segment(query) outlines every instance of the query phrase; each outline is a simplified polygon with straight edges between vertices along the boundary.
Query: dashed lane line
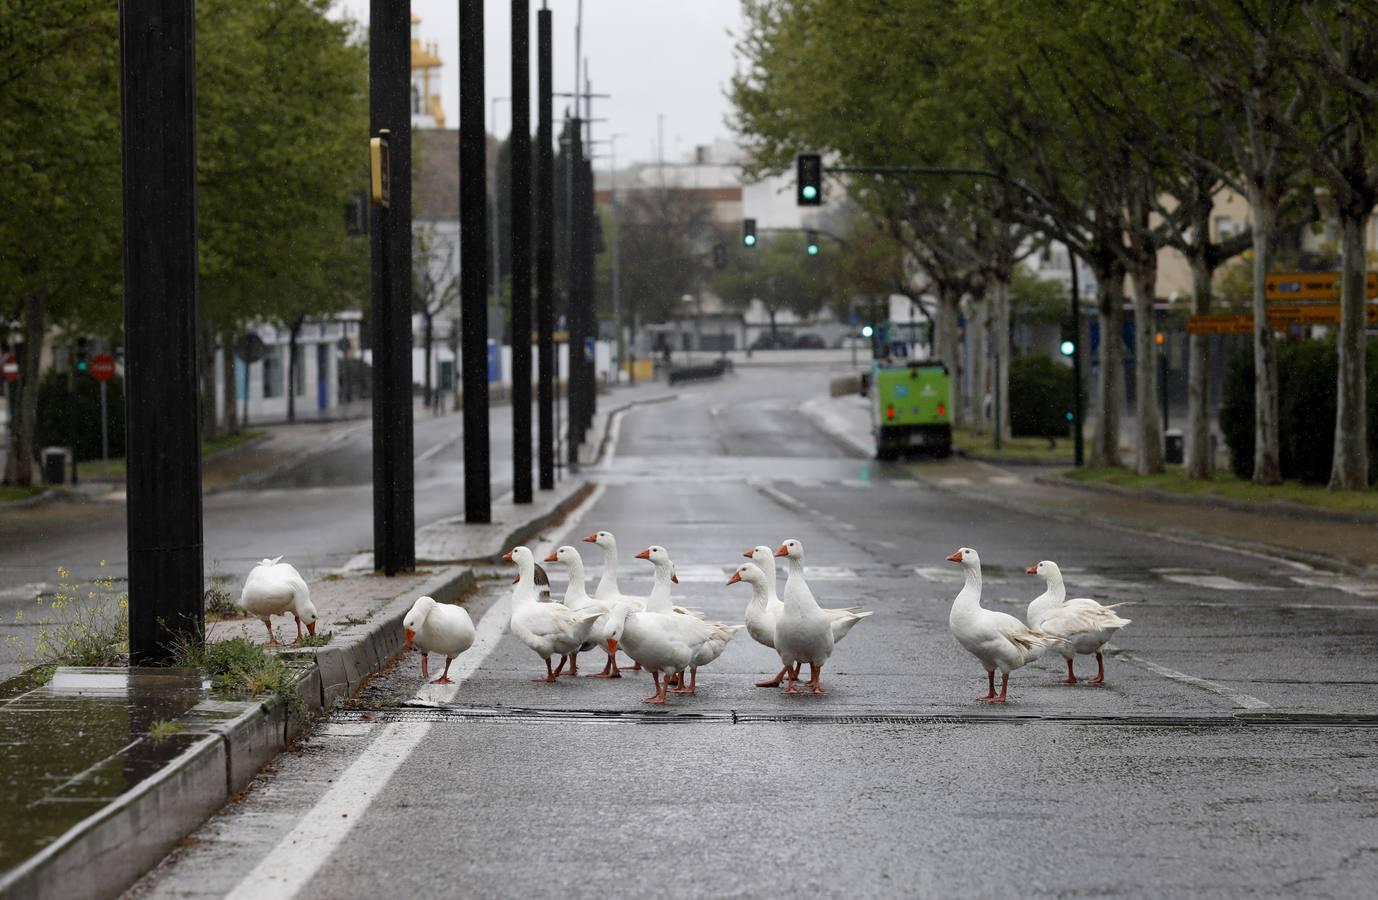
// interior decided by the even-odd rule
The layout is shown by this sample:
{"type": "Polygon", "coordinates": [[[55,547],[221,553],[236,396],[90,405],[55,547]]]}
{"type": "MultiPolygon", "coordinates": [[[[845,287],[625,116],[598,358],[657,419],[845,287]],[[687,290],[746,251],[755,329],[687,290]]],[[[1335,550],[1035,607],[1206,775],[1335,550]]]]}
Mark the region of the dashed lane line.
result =
{"type": "Polygon", "coordinates": [[[1219,683],[1181,672],[1128,652],[1115,650],[1113,654],[1116,658],[1125,660],[1167,678],[1197,687],[1228,699],[1235,707],[1252,710],[1269,709],[1270,704],[1256,697],[1234,690],[1219,683]]]}

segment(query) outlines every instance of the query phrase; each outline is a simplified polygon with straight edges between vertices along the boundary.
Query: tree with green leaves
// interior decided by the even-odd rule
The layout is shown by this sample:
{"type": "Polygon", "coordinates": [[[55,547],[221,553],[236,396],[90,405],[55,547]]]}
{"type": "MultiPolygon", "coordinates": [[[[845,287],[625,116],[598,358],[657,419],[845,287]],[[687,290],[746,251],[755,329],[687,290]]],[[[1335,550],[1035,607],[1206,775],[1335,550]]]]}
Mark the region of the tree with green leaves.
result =
{"type": "Polygon", "coordinates": [[[738,247],[728,253],[728,265],[713,278],[711,285],[714,292],[736,308],[745,309],[753,300],[761,303],[769,317],[771,338],[777,337],[777,316],[786,309],[802,320],[812,318],[823,309],[833,292],[826,254],[815,257],[807,253],[804,235],[794,232],[762,234],[760,242],[753,248],[738,247]]]}

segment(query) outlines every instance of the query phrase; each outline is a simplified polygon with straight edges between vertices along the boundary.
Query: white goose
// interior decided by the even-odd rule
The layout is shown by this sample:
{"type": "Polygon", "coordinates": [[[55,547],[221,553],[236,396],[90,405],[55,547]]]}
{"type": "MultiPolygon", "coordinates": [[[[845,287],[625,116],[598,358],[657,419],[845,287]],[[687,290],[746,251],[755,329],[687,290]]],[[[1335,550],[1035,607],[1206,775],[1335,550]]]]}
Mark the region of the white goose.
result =
{"type": "MultiPolygon", "coordinates": [[[[776,595],[777,573],[775,559],[777,555],[763,544],[743,553],[745,557],[752,559],[763,575],[765,596],[763,602],[758,602],[753,585],[753,600],[748,606],[745,617],[748,633],[761,644],[774,649],[774,635],[775,623],[783,609],[783,604],[776,595]]],[[[856,607],[848,608],[822,609],[831,618],[834,642],[840,641],[857,622],[873,613],[858,612],[856,607]]],[[[776,677],[768,681],[756,682],[757,687],[777,687],[788,674],[782,670],[776,677]]],[[[797,670],[792,674],[797,678],[797,670]]]]}
{"type": "Polygon", "coordinates": [[[790,539],[783,542],[775,555],[789,558],[790,576],[786,585],[782,611],[775,625],[775,648],[784,666],[791,670],[785,693],[798,693],[797,677],[801,664],[810,663],[811,671],[808,684],[812,693],[819,694],[824,693],[820,680],[822,667],[834,649],[833,625],[831,618],[818,604],[804,578],[803,569],[804,554],[802,544],[798,540],[790,539]]]}
{"type": "MultiPolygon", "coordinates": [[[[600,646],[607,647],[612,636],[609,632],[607,614],[611,608],[610,604],[598,601],[588,595],[586,591],[585,572],[582,557],[573,546],[563,545],[546,557],[545,562],[559,562],[567,566],[569,573],[568,583],[563,603],[566,607],[574,611],[595,610],[600,612],[601,617],[595,625],[588,638],[581,647],[569,656],[569,676],[577,677],[577,654],[600,646]]],[[[610,655],[616,651],[609,650],[610,655]]]]}
{"type": "Polygon", "coordinates": [[[310,599],[309,587],[293,565],[281,562],[280,556],[272,559],[263,559],[249,572],[241,592],[240,606],[263,622],[269,633],[269,644],[280,643],[272,627],[271,616],[291,613],[296,621],[298,643],[302,638],[302,626],[305,622],[308,634],[315,635],[317,612],[310,599]]]}
{"type": "Polygon", "coordinates": [[[519,546],[503,555],[504,560],[516,562],[518,569],[514,591],[509,629],[514,635],[542,658],[547,665],[547,675],[535,681],[555,682],[569,654],[576,652],[584,642],[602,612],[602,608],[576,611],[557,603],[538,603],[534,580],[535,556],[528,547],[519,546]],[[560,669],[552,669],[551,656],[561,654],[560,669]]]}
{"type": "Polygon", "coordinates": [[[431,652],[444,653],[446,658],[444,672],[433,684],[452,684],[447,673],[454,659],[472,646],[475,639],[475,629],[468,611],[456,605],[439,603],[429,596],[420,596],[404,619],[406,646],[416,645],[421,654],[421,667],[423,679],[429,681],[428,658],[431,652]]]}
{"type": "MultiPolygon", "coordinates": [[[[622,603],[630,605],[633,612],[646,609],[646,598],[624,593],[619,587],[617,568],[617,545],[615,537],[610,531],[601,530],[583,538],[583,541],[597,545],[603,553],[603,568],[593,596],[604,603],[622,603]]],[[[601,677],[622,677],[614,651],[605,664],[604,670],[600,673],[601,677]]],[[[632,668],[640,670],[641,666],[634,661],[632,668]]]]}
{"type": "Polygon", "coordinates": [[[1113,612],[1120,604],[1106,606],[1087,598],[1067,599],[1063,578],[1056,562],[1044,560],[1027,569],[1027,573],[1040,575],[1046,581],[1046,591],[1028,605],[1027,618],[1029,628],[1064,639],[1053,648],[1065,658],[1068,676],[1056,683],[1070,685],[1079,682],[1074,672],[1074,658],[1076,654],[1095,654],[1099,672],[1088,683],[1101,685],[1104,681],[1104,660],[1102,649],[1118,630],[1131,622],[1113,612]]]}
{"type": "Polygon", "coordinates": [[[988,674],[989,693],[978,699],[984,702],[1006,702],[1009,673],[1038,658],[1045,649],[1061,640],[1031,629],[1014,617],[1005,613],[982,608],[980,604],[982,581],[979,555],[972,548],[960,548],[946,559],[963,565],[965,578],[964,586],[955,599],[949,617],[950,630],[963,648],[979,659],[988,674]],[[993,675],[997,668],[1002,674],[1001,692],[996,696],[993,675]]]}
{"type": "Polygon", "coordinates": [[[612,614],[613,621],[622,623],[621,648],[634,660],[652,674],[656,689],[652,697],[642,698],[645,703],[665,704],[671,675],[682,672],[692,664],[696,650],[703,640],[698,620],[669,609],[668,593],[673,574],[669,567],[656,567],[657,589],[664,583],[664,590],[653,590],[653,597],[665,596],[664,609],[649,608],[635,612],[629,604],[617,604],[612,614]]]}
{"type": "Polygon", "coordinates": [[[648,559],[655,567],[655,583],[648,605],[648,609],[680,616],[691,621],[698,635],[698,642],[689,665],[689,677],[686,685],[683,671],[677,673],[678,683],[672,692],[693,695],[696,691],[696,679],[697,669],[714,661],[722,654],[727,644],[741,627],[704,621],[702,615],[670,604],[670,585],[678,583],[674,565],[664,547],[654,545],[638,554],[638,558],[648,559]]]}

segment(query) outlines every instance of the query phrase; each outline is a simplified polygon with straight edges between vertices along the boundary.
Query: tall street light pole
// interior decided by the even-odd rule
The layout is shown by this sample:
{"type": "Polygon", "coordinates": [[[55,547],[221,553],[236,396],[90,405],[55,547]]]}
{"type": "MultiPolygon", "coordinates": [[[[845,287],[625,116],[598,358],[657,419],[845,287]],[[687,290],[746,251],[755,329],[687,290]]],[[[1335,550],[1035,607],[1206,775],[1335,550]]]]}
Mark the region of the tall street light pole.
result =
{"type": "MultiPolygon", "coordinates": [[[[500,232],[499,224],[498,167],[500,155],[496,154],[491,161],[491,176],[493,189],[490,194],[489,220],[491,224],[491,304],[489,312],[489,326],[498,328],[497,337],[501,342],[501,326],[502,322],[500,293],[501,283],[500,232]]],[[[497,107],[499,102],[510,101],[510,97],[495,97],[490,99],[491,115],[491,133],[496,141],[498,130],[497,107]]]]}
{"type": "Polygon", "coordinates": [[[489,273],[483,248],[487,237],[486,136],[484,126],[484,0],[459,0],[460,91],[460,189],[461,303],[465,520],[469,523],[491,522],[487,311],[485,306],[489,273]]]}
{"type": "Polygon", "coordinates": [[[193,0],[152,0],[119,4],[125,314],[125,342],[129,631],[131,666],[170,664],[179,640],[198,645],[204,640],[200,422],[197,356],[198,256],[196,203],[195,9],[193,0]]]}
{"type": "Polygon", "coordinates": [[[410,99],[410,19],[408,6],[383,0],[372,0],[370,16],[370,130],[387,161],[386,200],[376,197],[372,207],[373,226],[370,230],[372,283],[373,477],[375,566],[389,576],[415,568],[415,547],[411,322],[412,313],[410,99]]]}
{"type": "Polygon", "coordinates": [[[531,160],[529,98],[530,93],[529,0],[511,0],[511,21],[512,116],[510,146],[511,245],[512,291],[511,314],[514,503],[532,503],[531,414],[531,218],[531,160]]]}
{"type": "Polygon", "coordinates": [[[554,387],[557,380],[554,338],[554,179],[552,93],[552,13],[545,7],[538,12],[537,47],[538,67],[537,196],[537,315],[539,372],[538,395],[538,477],[541,490],[552,490],[555,485],[555,458],[554,387]]]}

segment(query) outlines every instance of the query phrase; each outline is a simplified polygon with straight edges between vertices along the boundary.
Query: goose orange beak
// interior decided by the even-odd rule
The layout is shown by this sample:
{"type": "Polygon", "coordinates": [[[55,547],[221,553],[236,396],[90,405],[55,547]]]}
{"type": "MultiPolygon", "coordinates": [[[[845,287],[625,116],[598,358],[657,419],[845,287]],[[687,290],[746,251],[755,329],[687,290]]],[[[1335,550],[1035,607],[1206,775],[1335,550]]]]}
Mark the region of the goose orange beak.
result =
{"type": "Polygon", "coordinates": [[[412,646],[415,633],[413,629],[405,629],[405,646],[410,647],[412,646]]]}
{"type": "Polygon", "coordinates": [[[596,543],[597,541],[597,534],[591,534],[581,539],[585,542],[596,543]]]}
{"type": "Polygon", "coordinates": [[[739,583],[741,580],[739,573],[734,572],[730,579],[725,583],[728,585],[739,583]]]}
{"type": "Polygon", "coordinates": [[[308,633],[313,636],[316,634],[316,622],[311,622],[306,625],[308,633]]]}
{"type": "Polygon", "coordinates": [[[1035,565],[1030,567],[1025,571],[1029,574],[1037,574],[1037,565],[1035,565]]]}
{"type": "Polygon", "coordinates": [[[962,562],[962,554],[960,550],[955,552],[946,558],[948,561],[957,562],[962,562]]]}
{"type": "Polygon", "coordinates": [[[509,551],[503,554],[502,559],[509,562],[513,560],[512,552],[509,551]]]}
{"type": "Polygon", "coordinates": [[[788,557],[788,550],[786,546],[782,544],[778,549],[775,554],[776,557],[788,557]]]}
{"type": "Polygon", "coordinates": [[[753,550],[748,550],[741,555],[746,558],[753,558],[753,550]]]}
{"type": "Polygon", "coordinates": [[[677,574],[672,573],[671,580],[673,584],[679,584],[679,579],[677,578],[677,574]]]}
{"type": "Polygon", "coordinates": [[[552,552],[551,554],[544,559],[544,561],[549,562],[558,562],[558,557],[556,552],[552,552]]]}
{"type": "Polygon", "coordinates": [[[650,556],[650,552],[649,548],[636,554],[634,558],[640,559],[644,559],[649,560],[650,556]]]}

